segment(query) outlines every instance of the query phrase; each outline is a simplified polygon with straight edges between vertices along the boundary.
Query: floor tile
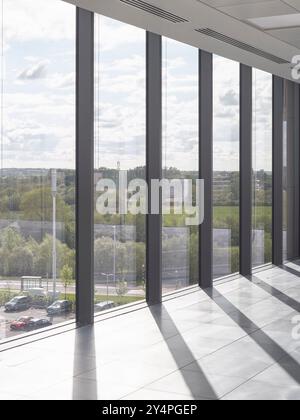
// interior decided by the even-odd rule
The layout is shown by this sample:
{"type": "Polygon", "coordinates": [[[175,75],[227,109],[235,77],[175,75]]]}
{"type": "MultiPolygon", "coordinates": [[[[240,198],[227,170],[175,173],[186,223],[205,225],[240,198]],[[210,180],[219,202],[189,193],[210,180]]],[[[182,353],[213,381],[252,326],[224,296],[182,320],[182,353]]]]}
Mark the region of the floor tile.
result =
{"type": "Polygon", "coordinates": [[[197,398],[218,399],[238,387],[245,381],[240,378],[234,378],[216,375],[204,374],[199,370],[198,372],[192,371],[180,370],[146,387],[154,390],[172,392],[191,396],[197,399],[197,398]]]}
{"type": "MultiPolygon", "coordinates": [[[[132,401],[136,400],[155,401],[159,401],[164,400],[173,401],[171,400],[177,401],[194,400],[193,396],[174,393],[166,392],[149,389],[144,388],[138,391],[128,395],[125,397],[121,399],[123,400],[127,400],[132,401]]],[[[202,400],[204,399],[199,397],[198,400],[202,400]]]]}
{"type": "Polygon", "coordinates": [[[249,379],[258,374],[275,363],[274,359],[262,350],[259,346],[252,342],[243,342],[241,339],[240,341],[228,346],[224,348],[185,367],[184,370],[198,371],[199,367],[207,373],[216,375],[237,377],[242,378],[245,380],[249,379]]]}
{"type": "Polygon", "coordinates": [[[296,303],[300,301],[300,265],[297,265],[299,276],[277,267],[256,273],[252,282],[242,277],[235,278],[230,282],[217,283],[212,291],[193,291],[170,298],[162,304],[101,321],[99,317],[94,326],[70,331],[3,352],[0,346],[0,400],[88,400],[133,399],[160,400],[219,399],[300,400],[300,339],[295,338],[295,323],[299,314],[296,303]]]}
{"type": "Polygon", "coordinates": [[[251,380],[238,388],[224,397],[223,400],[254,400],[265,401],[270,400],[275,401],[284,400],[300,400],[300,387],[296,387],[286,388],[281,386],[277,386],[267,385],[264,383],[257,381],[251,380]]]}
{"type": "Polygon", "coordinates": [[[104,385],[100,386],[96,381],[74,378],[71,380],[62,382],[54,386],[45,388],[31,395],[29,399],[42,400],[118,400],[127,395],[134,392],[134,388],[116,382],[112,383],[108,382],[104,385]]]}
{"type": "Polygon", "coordinates": [[[95,380],[97,382],[101,385],[105,385],[106,382],[117,381],[122,384],[137,388],[141,388],[171,373],[175,370],[173,367],[163,367],[152,364],[147,365],[142,362],[126,362],[122,361],[120,362],[116,362],[106,365],[95,370],[89,371],[78,376],[78,378],[83,379],[95,380]]]}

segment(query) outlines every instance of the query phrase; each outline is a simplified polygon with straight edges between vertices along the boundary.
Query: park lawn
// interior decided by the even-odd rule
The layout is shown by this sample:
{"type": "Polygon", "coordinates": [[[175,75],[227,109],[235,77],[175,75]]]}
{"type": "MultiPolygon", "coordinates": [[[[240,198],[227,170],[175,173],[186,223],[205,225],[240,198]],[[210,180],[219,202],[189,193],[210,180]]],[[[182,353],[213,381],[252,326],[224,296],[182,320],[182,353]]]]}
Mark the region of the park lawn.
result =
{"type": "Polygon", "coordinates": [[[96,303],[108,301],[111,301],[117,304],[118,305],[123,305],[138,302],[144,300],[144,298],[143,297],[133,296],[121,296],[123,297],[112,295],[108,295],[110,296],[104,295],[96,295],[95,298],[96,303]]]}
{"type": "MultiPolygon", "coordinates": [[[[227,221],[228,217],[235,219],[237,224],[239,223],[239,206],[214,206],[214,228],[220,228],[224,227],[228,225],[227,221]]],[[[262,219],[270,218],[271,220],[272,214],[272,207],[267,207],[261,206],[253,208],[253,215],[257,220],[262,219]]]]}
{"type": "MultiPolygon", "coordinates": [[[[236,225],[239,225],[239,206],[215,206],[213,215],[214,217],[214,228],[224,228],[228,227],[228,219],[230,219],[232,226],[232,222],[236,222],[236,225]]],[[[272,208],[269,206],[259,206],[253,208],[253,216],[258,224],[261,220],[263,224],[265,220],[271,219],[272,215],[272,208]]],[[[168,227],[185,226],[185,215],[172,215],[165,215],[163,219],[163,223],[164,227],[168,227]]]]}

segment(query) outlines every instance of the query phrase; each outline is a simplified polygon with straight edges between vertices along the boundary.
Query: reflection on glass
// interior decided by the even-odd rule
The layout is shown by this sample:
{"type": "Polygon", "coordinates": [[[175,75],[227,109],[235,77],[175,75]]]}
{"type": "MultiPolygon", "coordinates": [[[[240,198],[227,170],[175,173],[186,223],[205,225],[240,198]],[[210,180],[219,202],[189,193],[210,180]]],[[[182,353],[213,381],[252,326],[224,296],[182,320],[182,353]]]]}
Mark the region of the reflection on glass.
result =
{"type": "Polygon", "coordinates": [[[253,229],[252,233],[253,263],[254,267],[272,262],[272,75],[256,69],[253,72],[253,229]]]}
{"type": "MultiPolygon", "coordinates": [[[[146,89],[145,72],[146,58],[145,54],[146,44],[145,31],[117,21],[97,15],[95,22],[95,170],[95,204],[101,195],[97,189],[100,179],[111,179],[119,189],[121,176],[126,174],[129,182],[134,179],[145,179],[146,143],[145,124],[146,118],[145,99],[146,89]]],[[[145,298],[146,273],[145,243],[146,239],[145,215],[119,214],[101,214],[95,205],[95,223],[94,227],[95,241],[95,313],[117,306],[137,301],[145,298]]],[[[117,194],[117,205],[121,199],[117,194]]]]}
{"type": "Polygon", "coordinates": [[[214,278],[225,276],[239,271],[239,63],[214,55],[213,78],[214,101],[213,114],[214,118],[213,129],[214,176],[213,183],[213,203],[214,207],[213,222],[213,272],[214,278]]]}
{"type": "MultiPolygon", "coordinates": [[[[199,178],[198,155],[198,49],[164,38],[163,43],[163,177],[168,180],[179,179],[187,179],[194,180],[199,178]]],[[[185,215],[174,214],[174,198],[171,193],[171,214],[164,215],[163,222],[162,255],[162,268],[163,294],[172,291],[197,283],[198,279],[199,230],[198,226],[186,226],[185,215]]],[[[183,188],[184,194],[189,193],[183,188]]],[[[195,199],[195,194],[193,190],[193,199],[195,199]]]]}
{"type": "Polygon", "coordinates": [[[74,317],[75,305],[75,7],[60,1],[36,0],[3,0],[2,57],[1,63],[3,83],[1,91],[1,159],[0,200],[0,339],[21,333],[36,330],[74,317]],[[54,310],[48,309],[55,301],[61,301],[54,310]]]}

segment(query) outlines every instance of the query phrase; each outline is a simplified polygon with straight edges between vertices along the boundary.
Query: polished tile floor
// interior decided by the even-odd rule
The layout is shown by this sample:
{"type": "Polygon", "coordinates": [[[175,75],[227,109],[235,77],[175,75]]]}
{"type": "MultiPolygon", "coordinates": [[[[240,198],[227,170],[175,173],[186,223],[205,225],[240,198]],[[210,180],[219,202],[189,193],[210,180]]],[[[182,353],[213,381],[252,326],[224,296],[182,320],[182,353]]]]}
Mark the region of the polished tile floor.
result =
{"type": "Polygon", "coordinates": [[[257,273],[251,279],[237,278],[229,282],[218,284],[210,291],[196,291],[166,301],[160,306],[143,309],[96,323],[94,328],[84,328],[67,332],[6,351],[0,352],[0,399],[21,399],[48,400],[72,399],[177,400],[213,400],[217,399],[232,400],[300,400],[300,265],[291,262],[284,269],[274,268],[257,273]]]}

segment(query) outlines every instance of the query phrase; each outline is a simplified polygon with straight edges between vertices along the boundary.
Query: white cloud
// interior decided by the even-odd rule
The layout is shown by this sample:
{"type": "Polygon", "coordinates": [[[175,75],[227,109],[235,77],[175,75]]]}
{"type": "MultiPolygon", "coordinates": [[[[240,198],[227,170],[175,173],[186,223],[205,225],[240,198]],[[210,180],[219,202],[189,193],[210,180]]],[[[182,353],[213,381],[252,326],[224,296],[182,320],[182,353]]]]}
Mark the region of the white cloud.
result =
{"type": "Polygon", "coordinates": [[[66,74],[61,73],[57,73],[50,76],[52,77],[48,79],[49,87],[54,89],[59,88],[57,89],[75,88],[76,76],[75,72],[71,72],[66,74]]]}
{"type": "Polygon", "coordinates": [[[24,70],[21,71],[18,76],[18,79],[23,80],[35,80],[45,78],[47,74],[47,67],[49,63],[49,61],[48,60],[44,60],[36,63],[29,67],[24,70]]]}
{"type": "Polygon", "coordinates": [[[122,23],[100,15],[96,15],[95,24],[95,42],[96,50],[101,50],[101,53],[107,53],[116,50],[121,51],[125,47],[134,47],[141,44],[141,42],[146,43],[146,34],[144,30],[137,28],[133,26],[122,23]]]}
{"type": "Polygon", "coordinates": [[[11,44],[11,42],[22,42],[48,40],[73,40],[75,31],[75,7],[61,0],[4,0],[4,30],[6,43],[11,44]]]}

